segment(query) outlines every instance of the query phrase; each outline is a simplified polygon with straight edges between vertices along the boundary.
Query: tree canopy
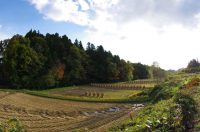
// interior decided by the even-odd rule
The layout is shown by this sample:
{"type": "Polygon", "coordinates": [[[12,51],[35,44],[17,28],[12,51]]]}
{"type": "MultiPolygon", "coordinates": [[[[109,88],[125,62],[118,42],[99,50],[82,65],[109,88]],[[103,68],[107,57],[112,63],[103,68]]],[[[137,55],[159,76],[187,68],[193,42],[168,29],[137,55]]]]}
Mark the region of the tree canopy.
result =
{"type": "Polygon", "coordinates": [[[200,64],[198,60],[194,59],[190,60],[188,64],[186,69],[184,69],[185,72],[192,73],[199,72],[200,70],[200,64]]]}
{"type": "Polygon", "coordinates": [[[45,36],[38,31],[30,30],[25,36],[15,35],[10,39],[5,40],[0,42],[0,84],[4,84],[19,88],[38,88],[36,89],[48,88],[58,86],[76,85],[90,83],[106,83],[124,81],[129,81],[135,79],[141,79],[148,78],[149,74],[148,67],[140,63],[133,64],[122,59],[118,55],[113,55],[110,51],[106,51],[102,45],[96,47],[93,43],[88,43],[86,48],[84,48],[82,42],[77,39],[73,43],[66,35],[60,36],[58,33],[52,34],[47,33],[45,36]]]}

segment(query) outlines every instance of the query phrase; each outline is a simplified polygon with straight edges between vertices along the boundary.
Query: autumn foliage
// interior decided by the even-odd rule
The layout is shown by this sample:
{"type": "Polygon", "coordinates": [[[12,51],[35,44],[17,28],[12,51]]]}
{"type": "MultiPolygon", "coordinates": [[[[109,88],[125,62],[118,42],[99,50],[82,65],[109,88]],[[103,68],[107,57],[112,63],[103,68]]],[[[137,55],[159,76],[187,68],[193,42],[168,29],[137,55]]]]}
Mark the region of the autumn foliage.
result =
{"type": "Polygon", "coordinates": [[[192,78],[185,86],[187,88],[191,88],[197,86],[199,86],[200,79],[196,77],[192,78]]]}

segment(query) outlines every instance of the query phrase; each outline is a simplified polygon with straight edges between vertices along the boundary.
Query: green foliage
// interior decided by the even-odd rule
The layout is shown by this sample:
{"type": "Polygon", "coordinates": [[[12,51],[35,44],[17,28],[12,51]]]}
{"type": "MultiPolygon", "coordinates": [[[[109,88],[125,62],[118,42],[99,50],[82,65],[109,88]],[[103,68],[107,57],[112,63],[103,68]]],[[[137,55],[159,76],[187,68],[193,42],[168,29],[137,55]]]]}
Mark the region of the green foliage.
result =
{"type": "Polygon", "coordinates": [[[166,100],[168,101],[162,101],[158,103],[154,106],[150,106],[144,109],[144,111],[138,115],[135,122],[133,122],[134,127],[132,128],[138,131],[139,130],[148,131],[154,131],[156,130],[168,132],[166,131],[182,131],[184,128],[181,123],[183,116],[182,118],[181,108],[171,100],[166,100]],[[166,106],[168,107],[165,107],[166,106]]]}
{"type": "Polygon", "coordinates": [[[4,73],[3,71],[4,76],[13,86],[18,87],[26,87],[33,83],[31,81],[37,76],[41,69],[43,65],[41,59],[37,54],[31,47],[30,49],[30,44],[29,40],[23,37],[19,36],[14,36],[10,41],[4,53],[3,64],[4,73]]]}
{"type": "Polygon", "coordinates": [[[183,86],[186,88],[191,88],[199,86],[200,79],[198,77],[195,77],[191,78],[192,79],[188,82],[186,82],[188,83],[183,86]]]}
{"type": "Polygon", "coordinates": [[[161,100],[164,100],[169,99],[174,96],[174,95],[178,90],[179,88],[178,87],[174,87],[159,85],[155,86],[149,93],[149,97],[153,103],[155,103],[161,100]]]}
{"type": "Polygon", "coordinates": [[[153,105],[148,106],[138,113],[134,119],[129,121],[129,122],[118,127],[112,128],[111,131],[133,131],[137,132],[144,131],[149,131],[174,132],[174,131],[179,132],[186,131],[192,128],[193,127],[193,123],[194,117],[196,113],[196,106],[194,100],[188,95],[186,95],[182,93],[178,93],[174,98],[166,100],[159,101],[159,102],[153,105]]]}
{"type": "Polygon", "coordinates": [[[150,67],[149,71],[150,69],[149,73],[150,71],[151,78],[158,79],[165,79],[167,75],[167,73],[164,69],[160,68],[157,62],[153,62],[155,63],[150,67]]]}
{"type": "Polygon", "coordinates": [[[140,63],[135,63],[137,64],[133,64],[133,75],[134,79],[145,79],[149,78],[149,72],[147,66],[144,65],[140,63]]]}
{"type": "Polygon", "coordinates": [[[99,82],[101,83],[106,82],[125,81],[132,80],[132,67],[130,63],[120,59],[118,56],[113,56],[110,52],[106,52],[102,46],[98,46],[97,48],[92,44],[88,43],[87,50],[86,48],[86,52],[89,56],[89,60],[88,71],[89,82],[99,82]]]}
{"type": "Polygon", "coordinates": [[[16,119],[16,118],[12,118],[14,119],[11,119],[8,121],[4,123],[1,123],[0,126],[0,132],[26,132],[26,131],[22,125],[19,121],[19,120],[16,119]]]}
{"type": "Polygon", "coordinates": [[[176,131],[176,132],[185,130],[184,129],[184,127],[181,123],[183,118],[182,112],[180,106],[174,103],[173,100],[164,100],[166,101],[161,101],[159,102],[155,105],[148,106],[138,113],[135,118],[128,123],[123,125],[123,127],[118,127],[118,130],[115,128],[110,131],[126,131],[130,132],[135,131],[133,132],[150,131],[159,131],[163,132],[176,131]]]}
{"type": "Polygon", "coordinates": [[[182,124],[186,127],[184,128],[189,129],[193,128],[194,123],[193,125],[192,121],[194,120],[195,115],[197,111],[196,106],[196,104],[193,98],[190,98],[192,97],[188,94],[184,94],[186,93],[179,92],[179,94],[178,92],[174,98],[174,101],[178,104],[179,104],[182,110],[182,113],[183,117],[182,124]]]}
{"type": "Polygon", "coordinates": [[[133,68],[131,64],[129,62],[127,63],[123,60],[122,60],[119,66],[119,72],[120,70],[119,77],[120,75],[120,80],[125,81],[131,81],[133,78],[133,73],[132,75],[133,68]]]}
{"type": "Polygon", "coordinates": [[[200,62],[199,64],[198,60],[194,59],[192,59],[188,64],[186,69],[183,70],[184,72],[189,73],[195,73],[200,71],[200,62]]]}
{"type": "Polygon", "coordinates": [[[199,64],[198,60],[194,59],[192,59],[188,64],[187,68],[192,68],[199,67],[200,66],[200,62],[199,64]]]}
{"type": "Polygon", "coordinates": [[[197,77],[191,77],[191,75],[187,75],[183,74],[181,75],[174,75],[174,76],[167,79],[166,82],[156,86],[152,90],[144,92],[140,94],[148,95],[151,100],[153,103],[148,106],[138,113],[132,118],[132,116],[129,122],[124,123],[118,127],[115,127],[110,130],[113,131],[126,131],[130,132],[135,131],[133,132],[147,131],[172,132],[174,131],[179,132],[188,131],[194,128],[194,121],[200,121],[196,118],[198,109],[197,105],[199,100],[199,87],[195,87],[191,89],[180,89],[179,87],[186,83],[194,82],[198,81],[197,77]],[[185,81],[188,80],[189,78],[189,81],[185,81]]]}

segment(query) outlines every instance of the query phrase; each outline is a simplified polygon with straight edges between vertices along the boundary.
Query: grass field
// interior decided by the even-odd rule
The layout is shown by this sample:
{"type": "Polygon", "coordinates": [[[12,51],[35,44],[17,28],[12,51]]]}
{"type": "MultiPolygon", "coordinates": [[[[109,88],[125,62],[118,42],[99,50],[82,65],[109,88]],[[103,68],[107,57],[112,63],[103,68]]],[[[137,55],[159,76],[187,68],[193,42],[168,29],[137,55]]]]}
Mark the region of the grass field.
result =
{"type": "Polygon", "coordinates": [[[109,84],[93,84],[85,86],[78,86],[59,88],[54,88],[56,89],[34,91],[26,90],[23,92],[33,95],[51,98],[62,99],[62,100],[81,101],[94,102],[115,103],[144,102],[148,101],[148,97],[144,95],[139,95],[145,90],[149,90],[154,87],[157,83],[159,81],[149,80],[136,80],[138,81],[130,82],[124,82],[109,84]]]}
{"type": "Polygon", "coordinates": [[[51,98],[53,98],[65,100],[77,101],[96,102],[113,103],[138,102],[145,102],[149,99],[145,96],[137,96],[144,90],[125,90],[117,89],[113,88],[113,89],[106,88],[102,88],[90,86],[78,86],[74,87],[69,87],[52,89],[48,90],[33,91],[27,90],[23,92],[33,95],[51,98]]]}

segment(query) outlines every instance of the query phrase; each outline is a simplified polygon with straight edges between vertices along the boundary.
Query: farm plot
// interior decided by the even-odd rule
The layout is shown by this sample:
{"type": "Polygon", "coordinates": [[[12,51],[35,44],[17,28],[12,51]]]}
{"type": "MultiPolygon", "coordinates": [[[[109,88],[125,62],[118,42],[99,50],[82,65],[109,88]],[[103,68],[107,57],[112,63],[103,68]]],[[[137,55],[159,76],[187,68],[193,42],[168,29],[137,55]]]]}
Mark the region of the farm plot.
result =
{"type": "Polygon", "coordinates": [[[143,90],[118,90],[103,88],[94,87],[86,86],[80,86],[82,87],[78,87],[71,89],[66,88],[58,91],[56,89],[54,90],[49,90],[49,94],[55,95],[70,96],[76,96],[83,97],[96,98],[113,99],[123,99],[127,98],[132,95],[135,95],[141,92],[143,90]]]}
{"type": "MultiPolygon", "coordinates": [[[[35,91],[28,91],[27,93],[31,94],[45,97],[61,99],[66,100],[80,101],[97,102],[115,102],[113,103],[120,102],[127,102],[136,101],[138,99],[138,95],[144,90],[127,90],[113,89],[103,88],[88,86],[80,86],[78,87],[72,87],[58,88],[49,90],[35,91]]],[[[147,97],[145,96],[141,102],[147,100],[147,97]]],[[[139,97],[140,99],[142,98],[140,97],[139,97]]]]}
{"type": "Polygon", "coordinates": [[[101,88],[113,89],[124,90],[143,90],[149,88],[153,88],[153,87],[161,82],[161,80],[160,80],[144,79],[142,80],[138,80],[126,82],[118,83],[110,83],[112,84],[106,83],[92,83],[91,86],[101,88]]]}
{"type": "Polygon", "coordinates": [[[14,117],[19,119],[28,131],[35,132],[63,132],[76,130],[80,129],[95,130],[123,116],[132,111],[132,105],[128,104],[119,104],[97,103],[75,102],[69,101],[65,101],[53,99],[38,97],[21,93],[0,92],[0,122],[5,121],[9,119],[14,117]]]}

